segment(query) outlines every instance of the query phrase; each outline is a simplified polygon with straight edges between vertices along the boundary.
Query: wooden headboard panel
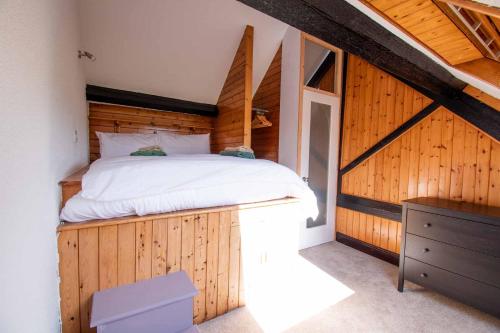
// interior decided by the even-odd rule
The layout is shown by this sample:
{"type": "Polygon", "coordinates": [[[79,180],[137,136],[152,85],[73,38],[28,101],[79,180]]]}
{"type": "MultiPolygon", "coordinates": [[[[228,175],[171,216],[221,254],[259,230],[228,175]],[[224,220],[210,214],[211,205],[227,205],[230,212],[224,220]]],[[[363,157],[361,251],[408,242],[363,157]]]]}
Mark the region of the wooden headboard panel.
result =
{"type": "Polygon", "coordinates": [[[195,115],[176,112],[160,111],[124,106],[95,103],[90,102],[89,105],[89,158],[91,163],[100,157],[99,150],[99,142],[95,131],[115,133],[154,133],[160,131],[169,131],[184,134],[198,134],[211,133],[213,129],[213,124],[214,118],[206,116],[195,115]]]}

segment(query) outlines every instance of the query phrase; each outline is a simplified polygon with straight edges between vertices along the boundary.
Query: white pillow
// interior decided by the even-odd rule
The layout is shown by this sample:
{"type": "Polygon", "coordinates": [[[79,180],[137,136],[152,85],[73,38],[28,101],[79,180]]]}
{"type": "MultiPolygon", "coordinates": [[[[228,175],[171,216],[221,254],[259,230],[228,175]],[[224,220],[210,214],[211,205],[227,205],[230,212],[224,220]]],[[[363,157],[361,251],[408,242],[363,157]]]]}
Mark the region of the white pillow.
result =
{"type": "Polygon", "coordinates": [[[141,148],[157,145],[159,141],[157,134],[139,134],[117,133],[113,133],[95,132],[99,140],[101,158],[106,158],[127,156],[141,148]]]}
{"type": "Polygon", "coordinates": [[[194,134],[182,135],[173,133],[165,132],[159,132],[159,144],[161,148],[167,155],[174,154],[210,154],[210,139],[209,134],[194,134]]]}

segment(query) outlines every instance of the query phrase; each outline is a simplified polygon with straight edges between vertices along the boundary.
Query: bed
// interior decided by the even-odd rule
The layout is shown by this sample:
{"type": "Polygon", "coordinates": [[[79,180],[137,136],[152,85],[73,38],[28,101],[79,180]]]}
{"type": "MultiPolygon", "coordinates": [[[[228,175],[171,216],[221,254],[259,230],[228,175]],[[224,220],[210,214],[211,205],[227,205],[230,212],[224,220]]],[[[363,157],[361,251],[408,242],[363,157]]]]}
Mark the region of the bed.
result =
{"type": "Polygon", "coordinates": [[[61,220],[75,222],[99,219],[107,219],[135,215],[141,216],[179,211],[183,210],[260,202],[290,197],[301,198],[304,205],[304,213],[314,216],[315,198],[313,193],[301,179],[291,170],[274,162],[265,160],[240,158],[213,154],[177,154],[166,156],[127,156],[111,158],[102,158],[94,162],[83,175],[81,190],[67,201],[61,213],[61,220]]]}
{"type": "Polygon", "coordinates": [[[154,133],[160,130],[174,130],[185,134],[210,132],[211,119],[202,119],[197,116],[96,104],[91,106],[89,116],[90,158],[93,163],[62,181],[62,219],[70,222],[63,222],[58,228],[58,236],[61,312],[63,332],[89,332],[90,298],[95,291],[154,277],[184,269],[200,292],[194,301],[194,322],[200,323],[245,304],[246,290],[250,290],[255,280],[262,279],[267,266],[284,262],[286,257],[297,253],[298,231],[305,215],[314,213],[313,201],[307,188],[293,172],[272,162],[201,154],[188,156],[180,154],[163,157],[128,157],[100,158],[98,142],[93,133],[99,131],[135,133],[154,133]],[[197,128],[188,127],[198,123],[197,128]]]}

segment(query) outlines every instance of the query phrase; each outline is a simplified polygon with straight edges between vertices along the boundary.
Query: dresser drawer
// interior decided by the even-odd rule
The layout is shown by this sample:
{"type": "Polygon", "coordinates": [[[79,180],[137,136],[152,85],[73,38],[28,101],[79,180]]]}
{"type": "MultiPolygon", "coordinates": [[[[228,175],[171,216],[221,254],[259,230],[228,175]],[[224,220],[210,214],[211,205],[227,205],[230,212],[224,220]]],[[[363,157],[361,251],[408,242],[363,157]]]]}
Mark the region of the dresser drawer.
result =
{"type": "Polygon", "coordinates": [[[461,248],[414,235],[406,234],[405,253],[406,256],[444,269],[500,288],[500,258],[491,256],[461,248]]]}
{"type": "Polygon", "coordinates": [[[406,214],[407,228],[406,232],[410,233],[450,244],[500,257],[500,228],[491,225],[429,213],[408,209],[406,214]]]}
{"type": "Polygon", "coordinates": [[[425,287],[432,289],[463,302],[479,308],[496,316],[500,316],[500,288],[493,287],[464,277],[435,267],[410,258],[406,258],[404,266],[404,275],[406,279],[425,287]]]}

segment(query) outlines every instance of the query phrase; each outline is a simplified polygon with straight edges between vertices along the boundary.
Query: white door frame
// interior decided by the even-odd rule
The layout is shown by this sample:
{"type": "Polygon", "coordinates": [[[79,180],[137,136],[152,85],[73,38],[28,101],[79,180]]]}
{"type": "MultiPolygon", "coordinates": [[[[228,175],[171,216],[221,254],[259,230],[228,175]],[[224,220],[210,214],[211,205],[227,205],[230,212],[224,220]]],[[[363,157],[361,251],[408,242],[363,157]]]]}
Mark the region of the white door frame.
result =
{"type": "Polygon", "coordinates": [[[331,105],[331,115],[329,153],[327,199],[327,220],[325,225],[309,228],[308,229],[305,220],[301,226],[299,244],[300,249],[306,248],[328,242],[334,240],[335,220],[335,212],[337,189],[339,133],[340,119],[340,98],[332,94],[303,89],[302,118],[302,137],[298,139],[301,140],[301,158],[300,177],[308,177],[309,159],[310,123],[311,107],[311,103],[314,102],[331,105]]]}

